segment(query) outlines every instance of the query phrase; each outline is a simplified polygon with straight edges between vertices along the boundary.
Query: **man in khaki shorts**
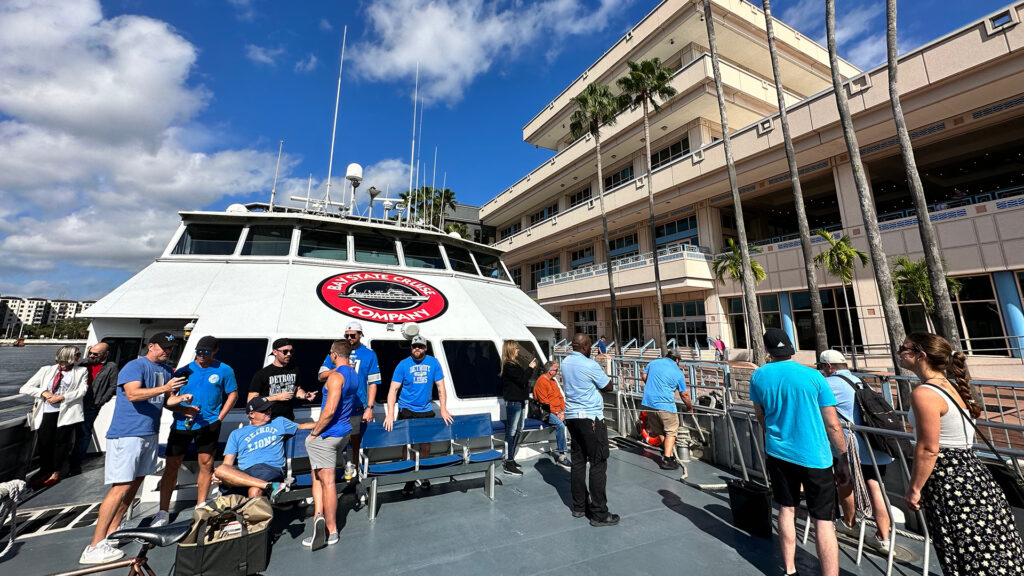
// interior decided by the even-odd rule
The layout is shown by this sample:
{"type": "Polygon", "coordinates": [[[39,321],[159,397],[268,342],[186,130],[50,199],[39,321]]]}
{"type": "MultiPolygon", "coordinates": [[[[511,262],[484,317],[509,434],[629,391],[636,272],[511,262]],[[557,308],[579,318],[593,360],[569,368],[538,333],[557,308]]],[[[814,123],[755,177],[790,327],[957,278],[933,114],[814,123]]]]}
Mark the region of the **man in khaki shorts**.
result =
{"type": "Polygon", "coordinates": [[[687,390],[685,377],[678,364],[680,355],[677,349],[671,349],[665,357],[649,363],[643,375],[645,382],[644,393],[640,408],[648,412],[648,423],[653,428],[652,433],[656,435],[664,434],[664,458],[659,465],[662,469],[671,470],[678,469],[679,465],[674,452],[675,443],[679,427],[679,419],[675,400],[676,396],[683,401],[688,411],[692,413],[693,407],[690,395],[687,390]]]}
{"type": "Polygon", "coordinates": [[[339,456],[349,443],[352,427],[351,423],[354,407],[357,401],[358,376],[349,364],[350,346],[344,339],[333,342],[330,354],[331,360],[337,367],[328,377],[322,392],[322,403],[320,416],[313,426],[305,445],[315,478],[312,488],[315,511],[313,535],[304,539],[301,543],[315,550],[338,543],[337,512],[337,498],[335,472],[339,460],[339,456]]]}

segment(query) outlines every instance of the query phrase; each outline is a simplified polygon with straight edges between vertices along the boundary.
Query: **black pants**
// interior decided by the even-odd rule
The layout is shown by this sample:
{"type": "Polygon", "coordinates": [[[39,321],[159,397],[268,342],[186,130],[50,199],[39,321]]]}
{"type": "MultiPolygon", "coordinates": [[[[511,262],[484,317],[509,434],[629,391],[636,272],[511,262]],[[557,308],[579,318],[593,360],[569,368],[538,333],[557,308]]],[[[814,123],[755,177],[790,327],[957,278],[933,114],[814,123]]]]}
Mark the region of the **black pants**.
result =
{"type": "Polygon", "coordinates": [[[572,440],[571,461],[571,490],[573,502],[573,510],[577,512],[589,512],[593,518],[604,519],[608,514],[606,491],[607,460],[609,456],[607,429],[604,420],[596,419],[566,418],[565,423],[572,440]],[[589,487],[587,480],[587,463],[590,463],[589,478],[589,487]]]}
{"type": "Polygon", "coordinates": [[[40,468],[39,473],[40,478],[47,479],[54,471],[59,472],[70,451],[74,431],[77,425],[57,426],[59,412],[44,413],[41,425],[37,431],[37,440],[36,451],[38,455],[40,468]]]}

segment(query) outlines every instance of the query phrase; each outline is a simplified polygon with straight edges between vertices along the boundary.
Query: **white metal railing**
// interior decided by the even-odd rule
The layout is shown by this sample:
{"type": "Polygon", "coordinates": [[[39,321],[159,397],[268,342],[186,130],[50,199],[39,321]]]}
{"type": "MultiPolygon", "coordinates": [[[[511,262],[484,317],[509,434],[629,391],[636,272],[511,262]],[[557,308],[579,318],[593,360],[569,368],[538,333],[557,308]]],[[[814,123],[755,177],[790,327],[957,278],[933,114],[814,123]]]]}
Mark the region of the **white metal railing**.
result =
{"type": "MultiPolygon", "coordinates": [[[[712,259],[709,248],[702,246],[696,246],[685,244],[680,244],[657,250],[659,262],[680,257],[707,262],[712,259]]],[[[546,276],[538,281],[538,287],[545,286],[560,282],[593,276],[594,274],[607,271],[607,265],[602,263],[587,266],[561,273],[546,276]]],[[[613,260],[612,265],[614,271],[626,266],[649,264],[653,264],[653,252],[647,252],[613,260]]]]}

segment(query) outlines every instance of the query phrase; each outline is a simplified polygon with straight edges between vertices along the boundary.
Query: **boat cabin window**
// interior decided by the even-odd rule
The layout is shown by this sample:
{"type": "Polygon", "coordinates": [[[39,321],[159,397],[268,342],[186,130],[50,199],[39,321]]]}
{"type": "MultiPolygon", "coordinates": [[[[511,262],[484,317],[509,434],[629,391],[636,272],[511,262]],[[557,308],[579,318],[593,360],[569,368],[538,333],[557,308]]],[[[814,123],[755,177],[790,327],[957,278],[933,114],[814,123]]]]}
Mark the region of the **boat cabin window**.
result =
{"type": "Polygon", "coordinates": [[[247,256],[285,256],[289,255],[292,232],[292,228],[286,226],[257,225],[249,227],[248,234],[242,248],[241,254],[247,256]]]}
{"type": "Polygon", "coordinates": [[[343,261],[348,260],[348,245],[347,234],[322,230],[301,230],[297,256],[304,257],[343,261]]]}
{"type": "Polygon", "coordinates": [[[397,252],[396,244],[393,238],[382,236],[361,235],[357,234],[354,237],[354,246],[355,260],[358,262],[383,265],[398,265],[399,262],[397,252]]]}
{"type": "Polygon", "coordinates": [[[472,252],[481,273],[484,277],[505,280],[510,280],[498,257],[494,255],[478,252],[472,252]]]}
{"type": "Polygon", "coordinates": [[[451,381],[456,395],[461,399],[497,397],[501,395],[500,366],[500,354],[493,341],[455,341],[447,340],[442,343],[449,368],[451,381]]]}
{"type": "Polygon", "coordinates": [[[449,245],[445,245],[445,250],[448,256],[448,259],[452,269],[457,272],[461,272],[475,275],[479,274],[471,258],[469,251],[464,248],[449,245]]]}
{"type": "MultiPolygon", "coordinates": [[[[109,348],[109,360],[116,362],[119,369],[123,368],[129,362],[144,354],[145,349],[142,338],[107,337],[102,339],[102,342],[108,344],[109,348]]],[[[177,358],[169,359],[168,364],[172,360],[177,358]]]]}
{"type": "MultiPolygon", "coordinates": [[[[253,377],[257,371],[261,369],[268,349],[268,340],[264,338],[218,338],[218,349],[215,359],[233,368],[237,385],[237,398],[234,408],[244,408],[247,402],[248,390],[253,377]]],[[[193,356],[189,361],[195,360],[193,356]]]]}
{"type": "Polygon", "coordinates": [[[187,225],[185,230],[171,254],[186,255],[229,255],[233,254],[242,231],[243,225],[203,224],[192,223],[187,225]]]}
{"type": "MultiPolygon", "coordinates": [[[[395,369],[401,361],[411,356],[411,342],[404,340],[374,340],[369,347],[377,354],[382,383],[377,387],[376,402],[381,405],[387,405],[387,396],[395,369]]],[[[437,389],[436,385],[431,385],[432,400],[438,400],[437,389]]],[[[432,343],[428,341],[426,354],[434,355],[432,343]]],[[[450,375],[445,371],[446,382],[450,375]]]]}
{"type": "Polygon", "coordinates": [[[433,242],[405,241],[403,245],[406,266],[415,268],[444,269],[445,267],[444,261],[438,244],[433,242]]]}

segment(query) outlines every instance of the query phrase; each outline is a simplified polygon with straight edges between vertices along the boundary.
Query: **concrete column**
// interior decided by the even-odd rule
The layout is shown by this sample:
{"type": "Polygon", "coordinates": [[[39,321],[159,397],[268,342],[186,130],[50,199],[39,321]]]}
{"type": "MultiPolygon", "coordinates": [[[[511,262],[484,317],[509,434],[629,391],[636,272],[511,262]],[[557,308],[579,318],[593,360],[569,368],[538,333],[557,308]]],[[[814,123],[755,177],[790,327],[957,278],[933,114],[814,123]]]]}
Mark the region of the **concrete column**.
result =
{"type": "Polygon", "coordinates": [[[721,217],[720,210],[716,207],[711,207],[707,201],[700,201],[696,207],[696,211],[698,230],[698,243],[702,246],[710,248],[714,254],[721,250],[722,242],[721,217]]]}
{"type": "Polygon", "coordinates": [[[793,315],[789,296],[789,292],[780,292],[778,295],[782,324],[783,328],[794,344],[797,345],[797,338],[795,332],[795,326],[793,320],[793,315]]]}
{"type": "MultiPolygon", "coordinates": [[[[840,211],[842,222],[844,228],[863,227],[863,219],[860,209],[858,194],[850,162],[843,162],[833,167],[833,173],[838,205],[840,211]]],[[[870,184],[870,173],[865,165],[865,174],[870,184]]]]}
{"type": "Polygon", "coordinates": [[[1013,271],[999,271],[992,274],[999,306],[1011,348],[1013,358],[1022,358],[1022,348],[1024,348],[1024,313],[1015,275],[1013,271]]]}

